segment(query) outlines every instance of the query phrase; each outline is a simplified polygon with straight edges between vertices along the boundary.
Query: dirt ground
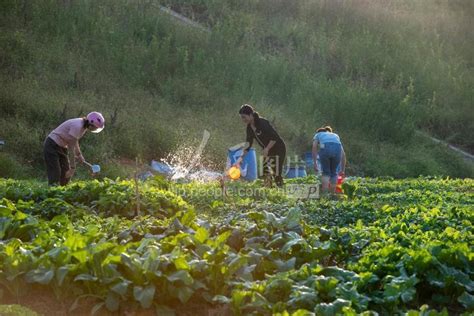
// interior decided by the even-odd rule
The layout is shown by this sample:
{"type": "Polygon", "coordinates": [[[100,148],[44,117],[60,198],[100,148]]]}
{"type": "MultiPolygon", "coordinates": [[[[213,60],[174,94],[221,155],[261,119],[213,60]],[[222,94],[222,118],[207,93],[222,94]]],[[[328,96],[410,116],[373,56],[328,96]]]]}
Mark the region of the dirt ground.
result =
{"type": "MultiPolygon", "coordinates": [[[[28,295],[16,298],[10,297],[4,297],[0,299],[0,303],[8,305],[12,304],[16,304],[24,306],[36,312],[41,315],[48,316],[61,316],[63,315],[78,316],[82,315],[87,316],[91,315],[91,312],[95,305],[99,302],[93,298],[85,298],[81,300],[77,309],[70,311],[70,307],[74,304],[74,300],[70,299],[63,301],[56,300],[52,293],[36,291],[28,295]]],[[[222,305],[218,306],[212,306],[205,304],[201,305],[191,304],[187,304],[174,307],[176,316],[222,316],[233,315],[229,306],[222,305]]],[[[117,315],[132,316],[153,316],[158,315],[154,309],[143,310],[145,309],[135,310],[124,308],[114,313],[107,311],[103,306],[95,315],[113,316],[117,315]]]]}

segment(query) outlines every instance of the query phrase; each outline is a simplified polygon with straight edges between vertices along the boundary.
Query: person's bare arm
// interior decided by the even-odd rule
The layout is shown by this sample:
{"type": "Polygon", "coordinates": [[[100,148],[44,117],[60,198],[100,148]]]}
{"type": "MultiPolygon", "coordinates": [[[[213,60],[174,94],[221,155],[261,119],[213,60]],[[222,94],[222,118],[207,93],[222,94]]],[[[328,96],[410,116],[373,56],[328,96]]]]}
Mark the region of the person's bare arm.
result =
{"type": "Polygon", "coordinates": [[[263,128],[265,131],[265,133],[268,133],[270,140],[266,147],[263,149],[263,153],[264,157],[267,157],[269,152],[273,146],[277,143],[277,141],[280,137],[275,129],[269,121],[263,119],[262,124],[263,128]]]}
{"type": "Polygon", "coordinates": [[[254,136],[250,126],[247,126],[246,131],[246,142],[244,146],[243,147],[243,152],[241,156],[237,160],[234,164],[234,166],[239,166],[242,162],[244,158],[249,151],[253,144],[253,142],[254,136]]]}
{"type": "Polygon", "coordinates": [[[73,142],[68,144],[68,155],[69,169],[65,171],[67,172],[65,174],[66,178],[72,178],[74,174],[76,169],[75,154],[75,143],[73,142]]]}
{"type": "Polygon", "coordinates": [[[75,157],[79,162],[84,163],[85,161],[84,157],[83,156],[80,148],[79,143],[80,142],[76,141],[74,149],[75,155],[75,157]]]}
{"type": "Polygon", "coordinates": [[[341,156],[341,171],[339,171],[343,174],[345,174],[346,162],[346,155],[343,147],[340,149],[342,149],[341,156]]]}
{"type": "Polygon", "coordinates": [[[271,140],[265,148],[264,147],[263,153],[264,157],[267,157],[270,150],[276,143],[276,141],[275,140],[271,140]]]}
{"type": "Polygon", "coordinates": [[[76,169],[75,151],[75,142],[72,142],[68,144],[68,149],[69,163],[70,169],[76,169]]]}
{"type": "Polygon", "coordinates": [[[236,160],[233,166],[240,166],[240,165],[243,161],[248,152],[248,150],[243,150],[243,152],[241,156],[236,160]]]}
{"type": "Polygon", "coordinates": [[[317,173],[318,171],[317,161],[318,153],[318,142],[316,139],[314,142],[313,140],[312,153],[313,161],[314,165],[314,169],[317,173]]]}
{"type": "Polygon", "coordinates": [[[72,141],[72,142],[68,144],[69,153],[70,169],[76,169],[76,159],[82,163],[84,162],[84,158],[83,157],[80,149],[78,140],[74,141],[72,141]]]}

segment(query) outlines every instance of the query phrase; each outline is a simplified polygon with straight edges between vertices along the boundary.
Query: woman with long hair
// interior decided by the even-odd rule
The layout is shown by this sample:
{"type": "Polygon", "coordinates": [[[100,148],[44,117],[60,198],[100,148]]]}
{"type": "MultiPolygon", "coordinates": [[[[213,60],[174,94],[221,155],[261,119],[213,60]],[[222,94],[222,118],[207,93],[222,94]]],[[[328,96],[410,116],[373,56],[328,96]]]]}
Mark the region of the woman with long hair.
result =
{"type": "MultiPolygon", "coordinates": [[[[273,179],[277,186],[283,186],[283,181],[282,172],[283,166],[286,156],[286,146],[283,140],[267,119],[261,117],[254,109],[251,105],[245,104],[239,109],[239,114],[243,123],[246,124],[246,147],[244,150],[244,156],[252,146],[255,139],[262,148],[263,152],[264,164],[263,173],[268,185],[271,186],[273,179]]],[[[241,163],[243,156],[237,161],[237,165],[241,163]]]]}

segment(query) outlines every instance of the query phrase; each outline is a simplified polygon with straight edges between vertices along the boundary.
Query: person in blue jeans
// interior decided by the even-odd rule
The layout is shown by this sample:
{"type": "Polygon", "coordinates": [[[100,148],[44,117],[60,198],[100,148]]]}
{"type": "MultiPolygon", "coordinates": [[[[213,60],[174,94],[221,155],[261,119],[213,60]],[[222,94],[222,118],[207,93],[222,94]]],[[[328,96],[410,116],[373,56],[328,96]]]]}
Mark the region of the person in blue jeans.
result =
{"type": "Polygon", "coordinates": [[[346,157],[339,135],[332,132],[332,129],[329,125],[318,129],[313,139],[312,153],[314,164],[314,168],[317,174],[319,171],[317,162],[318,152],[322,171],[322,193],[327,193],[330,189],[330,193],[335,193],[338,174],[337,171],[339,165],[341,165],[339,174],[344,175],[346,163],[346,157]]]}

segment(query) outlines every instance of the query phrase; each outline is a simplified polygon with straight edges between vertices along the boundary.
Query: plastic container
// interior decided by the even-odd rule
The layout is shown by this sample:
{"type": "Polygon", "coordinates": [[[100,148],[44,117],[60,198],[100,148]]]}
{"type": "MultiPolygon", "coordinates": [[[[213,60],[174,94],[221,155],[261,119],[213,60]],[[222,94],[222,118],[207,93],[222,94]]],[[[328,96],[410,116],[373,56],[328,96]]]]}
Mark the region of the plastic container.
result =
{"type": "Polygon", "coordinates": [[[147,171],[138,175],[138,179],[142,180],[140,181],[145,181],[149,178],[153,177],[153,173],[149,171],[147,171]]]}
{"type": "Polygon", "coordinates": [[[336,186],[336,193],[343,193],[342,185],[345,179],[342,175],[338,175],[336,186]]]}
{"type": "Polygon", "coordinates": [[[169,165],[152,160],[151,165],[152,170],[164,175],[171,176],[174,172],[174,171],[169,165]]]}
{"type": "Polygon", "coordinates": [[[239,179],[241,175],[240,168],[239,168],[235,166],[229,169],[228,172],[229,177],[233,180],[235,180],[239,179]]]}
{"type": "Polygon", "coordinates": [[[287,170],[286,174],[286,178],[292,178],[305,177],[307,176],[306,167],[302,165],[300,166],[290,166],[287,170]]]}
{"type": "Polygon", "coordinates": [[[312,152],[305,152],[303,156],[303,158],[306,164],[307,170],[309,171],[313,170],[314,166],[314,160],[313,162],[312,152]]]}
{"type": "MultiPolygon", "coordinates": [[[[305,162],[308,173],[314,173],[314,161],[312,156],[312,152],[305,152],[303,156],[303,159],[305,162]]],[[[316,164],[317,162],[318,170],[318,175],[321,175],[321,164],[319,155],[318,153],[316,164]]]]}
{"type": "MultiPolygon", "coordinates": [[[[241,178],[248,181],[252,181],[256,180],[258,176],[257,165],[257,159],[255,149],[251,148],[245,156],[241,164],[240,163],[241,178]]],[[[227,166],[227,170],[242,156],[243,152],[243,146],[236,146],[229,148],[228,153],[227,166]]]]}
{"type": "Polygon", "coordinates": [[[98,165],[95,164],[91,166],[92,171],[94,174],[99,173],[100,173],[101,169],[102,168],[98,165]]]}

